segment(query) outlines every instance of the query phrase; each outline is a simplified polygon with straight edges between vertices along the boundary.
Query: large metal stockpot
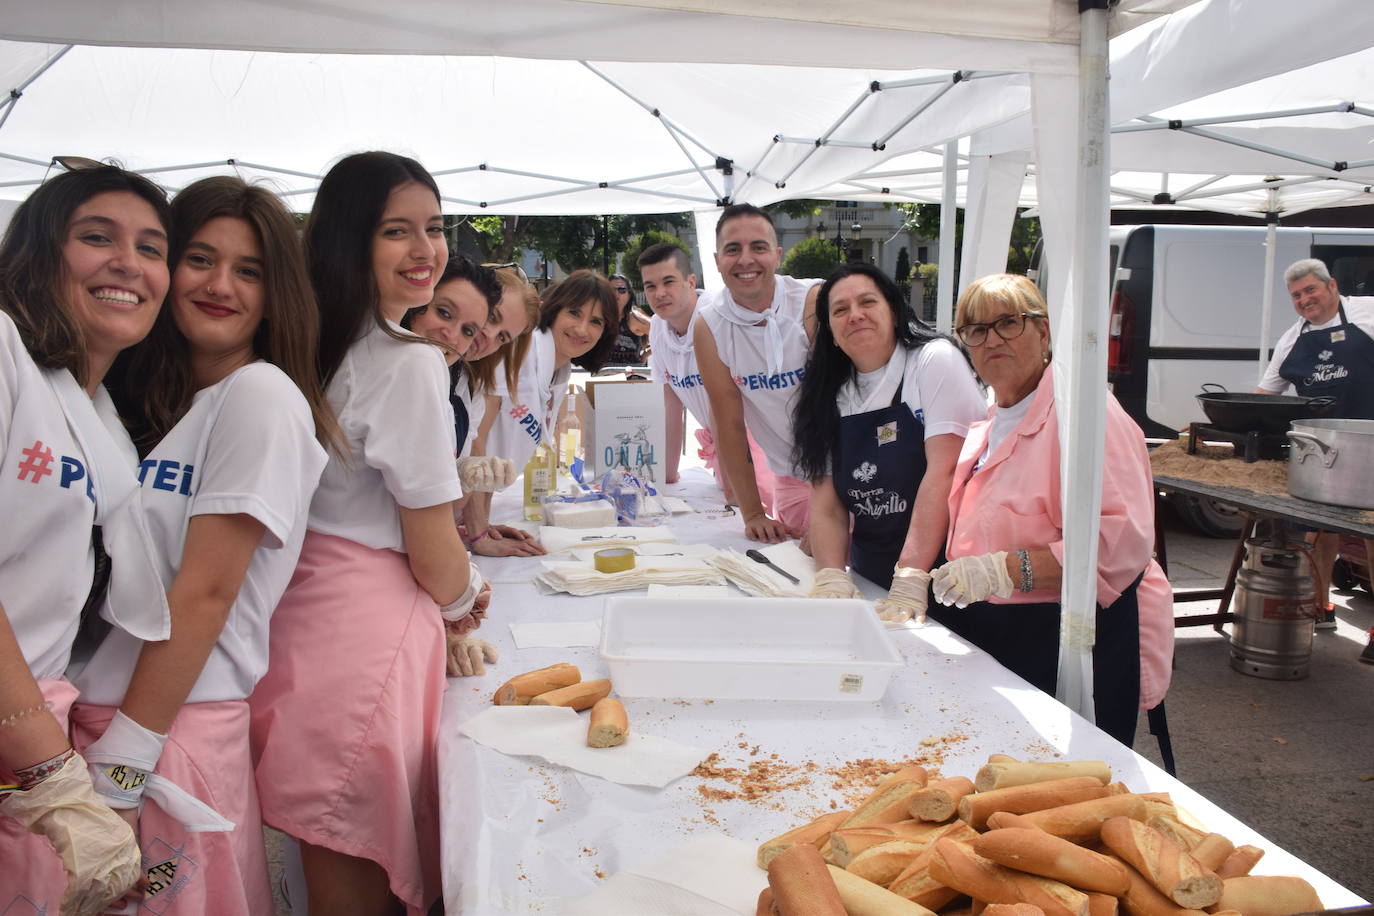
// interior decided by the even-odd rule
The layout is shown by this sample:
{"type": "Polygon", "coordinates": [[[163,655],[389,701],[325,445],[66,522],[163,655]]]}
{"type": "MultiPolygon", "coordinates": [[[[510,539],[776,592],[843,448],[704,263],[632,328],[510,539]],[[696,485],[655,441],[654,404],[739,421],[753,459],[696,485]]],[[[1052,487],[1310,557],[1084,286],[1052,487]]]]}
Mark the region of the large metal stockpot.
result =
{"type": "Polygon", "coordinates": [[[1330,419],[1294,421],[1288,435],[1290,443],[1288,478],[1288,493],[1298,497],[1324,503],[1359,508],[1374,508],[1374,420],[1330,419]]]}

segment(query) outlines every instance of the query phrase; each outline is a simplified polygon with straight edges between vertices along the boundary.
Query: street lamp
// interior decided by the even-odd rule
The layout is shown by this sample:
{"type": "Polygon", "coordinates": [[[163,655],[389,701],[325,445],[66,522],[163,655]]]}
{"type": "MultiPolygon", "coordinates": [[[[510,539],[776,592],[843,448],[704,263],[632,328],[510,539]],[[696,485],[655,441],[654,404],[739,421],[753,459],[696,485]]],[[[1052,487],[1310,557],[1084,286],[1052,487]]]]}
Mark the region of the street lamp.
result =
{"type": "MultiPolygon", "coordinates": [[[[862,225],[858,222],[854,222],[851,226],[852,238],[851,240],[857,243],[861,237],[862,225]]],[[[861,260],[861,258],[853,258],[854,261],[861,260]]],[[[852,259],[846,258],[843,259],[847,261],[852,259]]]]}
{"type": "MultiPolygon", "coordinates": [[[[845,254],[844,247],[846,240],[842,234],[841,228],[837,225],[836,228],[836,234],[833,239],[836,249],[837,259],[840,263],[844,263],[846,259],[845,254]]],[[[816,231],[819,238],[825,238],[825,234],[827,230],[826,224],[822,221],[816,225],[816,231]]],[[[857,222],[854,227],[858,228],[857,222]]]]}

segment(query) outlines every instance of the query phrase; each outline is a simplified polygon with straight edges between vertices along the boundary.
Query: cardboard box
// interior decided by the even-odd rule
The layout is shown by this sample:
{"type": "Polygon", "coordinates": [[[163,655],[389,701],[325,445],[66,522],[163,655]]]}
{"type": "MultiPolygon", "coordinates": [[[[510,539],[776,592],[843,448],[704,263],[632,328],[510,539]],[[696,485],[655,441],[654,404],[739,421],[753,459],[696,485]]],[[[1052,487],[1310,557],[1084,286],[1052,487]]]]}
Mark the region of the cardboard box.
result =
{"type": "Polygon", "coordinates": [[[662,388],[661,384],[648,380],[594,379],[586,383],[588,414],[583,428],[585,461],[590,472],[597,478],[614,467],[622,468],[650,483],[662,484],[662,463],[665,452],[666,433],[662,388]]]}

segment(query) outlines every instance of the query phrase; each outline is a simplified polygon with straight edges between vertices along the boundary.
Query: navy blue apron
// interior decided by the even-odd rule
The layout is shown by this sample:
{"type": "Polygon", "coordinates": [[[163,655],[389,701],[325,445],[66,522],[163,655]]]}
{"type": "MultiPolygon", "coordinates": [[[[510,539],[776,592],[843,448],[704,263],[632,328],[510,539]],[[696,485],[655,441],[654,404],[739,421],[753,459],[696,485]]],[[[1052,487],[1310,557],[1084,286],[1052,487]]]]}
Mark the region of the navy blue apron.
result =
{"type": "Polygon", "coordinates": [[[908,533],[916,493],[925,472],[924,425],[902,401],[901,384],[888,407],[840,418],[839,437],[832,451],[832,480],[839,498],[853,518],[849,564],[854,571],[884,588],[890,588],[894,569],[908,533]]]}
{"type": "Polygon", "coordinates": [[[456,447],[460,455],[464,447],[470,426],[470,420],[466,405],[457,392],[459,384],[466,384],[461,368],[461,362],[450,369],[450,376],[449,399],[452,407],[455,421],[456,447]]]}
{"type": "Polygon", "coordinates": [[[1340,325],[1320,330],[1306,330],[1300,334],[1279,369],[1280,376],[1294,385],[1298,395],[1306,397],[1332,396],[1338,401],[1332,417],[1351,419],[1374,419],[1374,340],[1359,327],[1348,321],[1342,303],[1339,307],[1340,325]]]}
{"type": "MultiPolygon", "coordinates": [[[[974,603],[962,610],[932,602],[928,616],[991,655],[996,661],[1052,697],[1057,687],[1061,604],[1054,602],[1015,604],[974,603]]],[[[1108,608],[1096,608],[1096,641],[1093,649],[1094,709],[1097,726],[1129,748],[1132,744],[1137,724],[1139,700],[1140,662],[1137,589],[1143,573],[1108,608]]]]}

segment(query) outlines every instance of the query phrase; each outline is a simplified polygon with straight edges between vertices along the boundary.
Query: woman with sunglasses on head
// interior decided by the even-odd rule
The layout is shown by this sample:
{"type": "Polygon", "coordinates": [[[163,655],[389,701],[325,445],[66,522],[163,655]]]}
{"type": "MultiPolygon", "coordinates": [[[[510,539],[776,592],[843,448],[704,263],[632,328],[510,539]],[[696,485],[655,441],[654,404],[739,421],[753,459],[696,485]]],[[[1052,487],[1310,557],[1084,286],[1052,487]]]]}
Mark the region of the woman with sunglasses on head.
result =
{"type": "Polygon", "coordinates": [[[555,447],[555,428],[574,365],[594,374],[604,366],[615,343],[617,310],[611,283],[589,270],[578,270],[549,290],[542,303],[538,327],[514,389],[506,388],[498,378],[499,409],[488,438],[488,451],[511,459],[522,468],[541,441],[555,447]]]}
{"type": "Polygon", "coordinates": [[[622,274],[613,274],[608,278],[616,296],[616,304],[619,314],[615,344],[607,361],[606,366],[642,366],[646,357],[645,351],[650,323],[649,318],[638,309],[635,292],[628,278],[622,274]]]}
{"type": "Polygon", "coordinates": [[[36,189],[14,212],[0,246],[0,452],[6,471],[0,477],[0,503],[5,509],[0,546],[0,912],[99,913],[130,891],[142,874],[138,844],[127,823],[94,793],[86,762],[68,742],[68,713],[77,691],[63,676],[83,617],[107,590],[113,600],[106,619],[140,638],[166,639],[170,629],[168,612],[139,507],[136,454],[102,382],[118,354],[147,336],[167,292],[169,217],[165,193],[143,177],[110,165],[59,174],[36,189]]]}
{"type": "MultiPolygon", "coordinates": [[[[981,379],[994,391],[996,405],[989,420],[973,427],[963,445],[949,498],[948,563],[932,571],[934,598],[947,608],[933,608],[930,615],[1051,696],[1057,685],[1063,545],[1059,431],[1055,406],[1048,307],[1036,286],[1022,275],[995,275],[974,280],[958,298],[955,329],[981,379]]],[[[1098,558],[1096,636],[1093,648],[1094,700],[1097,726],[1130,747],[1140,709],[1152,708],[1162,700],[1169,684],[1173,634],[1172,597],[1167,580],[1153,556],[1153,483],[1142,432],[1112,397],[1107,398],[1105,455],[1098,558]]]]}
{"type": "Polygon", "coordinates": [[[312,913],[424,913],[439,893],[436,762],[436,741],[445,682],[445,623],[466,628],[481,584],[454,526],[454,502],[461,494],[454,456],[457,450],[446,367],[439,348],[399,327],[407,310],[429,303],[448,258],[437,184],[418,162],[389,152],[347,155],[322,180],[304,234],[306,259],[321,318],[319,372],[343,438],[342,455],[331,455],[316,491],[297,570],[272,619],[269,669],[250,699],[256,774],[264,821],[299,841],[312,913]]]}
{"type": "Polygon", "coordinates": [[[832,272],[817,297],[817,330],[793,416],[796,435],[794,461],[811,483],[810,545],[818,570],[811,597],[859,597],[847,568],[890,590],[876,607],[884,620],[901,621],[926,616],[931,568],[939,559],[947,527],[947,498],[956,460],[970,425],[986,416],[986,404],[968,363],[956,346],[917,321],[895,283],[878,269],[867,264],[847,264],[832,272]]]}
{"type": "Polygon", "coordinates": [[[116,401],[140,444],[143,501],[172,611],[171,639],[145,643],[117,630],[107,635],[73,679],[82,694],[72,713],[75,733],[91,765],[97,791],[136,824],[145,858],[157,864],[178,856],[198,864],[194,874],[156,876],[145,902],[158,913],[253,914],[273,906],[249,748],[248,696],[268,665],[268,622],[296,567],[312,494],[327,457],[316,436],[329,437],[334,423],[315,374],[318,318],[291,216],[271,192],[225,175],[198,181],[181,191],[172,202],[172,282],[167,304],[148,338],[122,355],[114,371],[116,401]]]}

